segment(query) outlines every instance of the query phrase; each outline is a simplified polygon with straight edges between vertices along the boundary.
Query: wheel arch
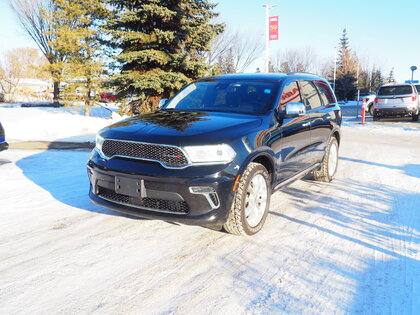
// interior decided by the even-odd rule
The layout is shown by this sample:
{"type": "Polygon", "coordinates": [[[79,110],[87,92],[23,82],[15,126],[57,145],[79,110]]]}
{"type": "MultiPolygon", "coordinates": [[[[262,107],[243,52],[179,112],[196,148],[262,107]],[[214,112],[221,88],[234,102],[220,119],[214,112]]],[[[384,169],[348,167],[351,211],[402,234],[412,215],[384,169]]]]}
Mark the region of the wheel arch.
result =
{"type": "Polygon", "coordinates": [[[274,157],[268,152],[258,152],[253,155],[248,158],[250,159],[247,159],[246,163],[244,163],[242,171],[241,169],[241,173],[244,171],[249,164],[250,163],[255,162],[253,163],[258,163],[264,166],[267,170],[270,176],[271,186],[275,181],[275,174],[276,174],[275,170],[275,166],[274,157]]]}
{"type": "Polygon", "coordinates": [[[333,131],[332,136],[336,138],[337,141],[339,146],[340,146],[341,136],[339,131],[338,130],[334,130],[336,131],[333,131]]]}

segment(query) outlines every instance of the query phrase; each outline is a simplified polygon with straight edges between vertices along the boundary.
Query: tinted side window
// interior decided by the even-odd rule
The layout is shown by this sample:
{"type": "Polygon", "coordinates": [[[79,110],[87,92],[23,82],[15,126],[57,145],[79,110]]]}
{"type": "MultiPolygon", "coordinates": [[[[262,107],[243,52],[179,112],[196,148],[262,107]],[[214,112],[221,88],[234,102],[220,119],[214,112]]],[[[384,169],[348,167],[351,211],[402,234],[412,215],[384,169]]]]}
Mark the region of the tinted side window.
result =
{"type": "Polygon", "coordinates": [[[325,106],[326,105],[335,103],[334,97],[330,88],[326,82],[322,81],[315,81],[315,85],[317,86],[320,96],[325,106]]]}
{"type": "Polygon", "coordinates": [[[302,102],[301,96],[300,93],[299,88],[296,81],[289,83],[283,90],[282,96],[280,102],[281,110],[285,110],[285,107],[287,103],[292,102],[302,102]]]}
{"type": "Polygon", "coordinates": [[[304,100],[307,110],[313,109],[322,106],[322,103],[318,93],[315,87],[311,82],[307,81],[299,81],[300,85],[302,96],[304,100]]]}

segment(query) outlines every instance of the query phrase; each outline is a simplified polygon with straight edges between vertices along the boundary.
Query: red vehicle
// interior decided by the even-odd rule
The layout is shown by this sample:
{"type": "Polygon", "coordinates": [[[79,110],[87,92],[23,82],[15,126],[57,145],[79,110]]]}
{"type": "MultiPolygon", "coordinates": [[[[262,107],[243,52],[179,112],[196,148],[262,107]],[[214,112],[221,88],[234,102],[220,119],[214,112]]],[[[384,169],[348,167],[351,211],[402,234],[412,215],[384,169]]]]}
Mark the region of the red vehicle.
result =
{"type": "Polygon", "coordinates": [[[117,100],[117,96],[115,94],[109,93],[105,93],[100,96],[100,100],[103,102],[113,102],[117,100]]]}

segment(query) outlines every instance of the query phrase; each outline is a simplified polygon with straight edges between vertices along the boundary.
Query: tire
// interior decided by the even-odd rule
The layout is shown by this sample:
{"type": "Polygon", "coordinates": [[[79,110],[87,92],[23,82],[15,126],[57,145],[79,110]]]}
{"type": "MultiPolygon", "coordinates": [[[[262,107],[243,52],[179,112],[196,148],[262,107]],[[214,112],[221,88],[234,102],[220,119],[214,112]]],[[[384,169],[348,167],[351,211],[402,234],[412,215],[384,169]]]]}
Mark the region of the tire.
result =
{"type": "Polygon", "coordinates": [[[378,115],[374,113],[373,116],[373,120],[375,121],[379,121],[380,119],[378,115]]]}
{"type": "Polygon", "coordinates": [[[239,181],[239,183],[229,215],[224,227],[227,232],[237,235],[251,235],[255,234],[261,230],[265,222],[268,212],[271,194],[271,183],[270,176],[266,168],[262,165],[258,163],[250,163],[239,181]],[[258,191],[254,191],[253,188],[259,187],[258,191]]]}
{"type": "Polygon", "coordinates": [[[318,170],[313,172],[314,179],[317,181],[326,182],[330,182],[333,178],[336,173],[338,164],[338,150],[339,148],[337,140],[335,137],[331,137],[331,138],[328,144],[327,149],[320,167],[318,170]]]}
{"type": "Polygon", "coordinates": [[[371,102],[368,106],[368,111],[373,118],[374,115],[374,107],[372,103],[371,102]]]}
{"type": "Polygon", "coordinates": [[[415,115],[412,116],[412,121],[417,122],[419,119],[419,114],[415,115]]]}

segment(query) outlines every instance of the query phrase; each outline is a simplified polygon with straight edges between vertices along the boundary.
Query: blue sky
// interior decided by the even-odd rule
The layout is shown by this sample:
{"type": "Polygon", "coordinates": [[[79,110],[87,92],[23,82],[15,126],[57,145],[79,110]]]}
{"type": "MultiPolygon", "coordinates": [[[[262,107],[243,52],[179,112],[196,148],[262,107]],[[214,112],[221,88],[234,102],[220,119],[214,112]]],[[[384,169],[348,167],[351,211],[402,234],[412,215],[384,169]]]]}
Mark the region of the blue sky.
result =
{"type": "MultiPolygon", "coordinates": [[[[409,69],[412,64],[420,67],[420,39],[418,35],[420,28],[420,0],[381,1],[375,0],[334,1],[332,0],[314,1],[307,0],[295,1],[273,0],[269,2],[260,0],[212,0],[219,3],[216,9],[220,14],[220,19],[227,23],[232,30],[239,30],[251,36],[263,36],[265,19],[265,12],[262,4],[266,3],[279,5],[271,10],[270,15],[279,16],[279,41],[271,41],[270,51],[274,54],[277,50],[288,49],[301,49],[307,47],[311,47],[318,57],[319,62],[333,60],[335,47],[343,29],[347,29],[351,47],[365,63],[380,65],[386,76],[390,69],[394,67],[396,79],[400,81],[409,79],[411,73],[409,69]]],[[[8,5],[8,0],[0,0],[0,53],[14,47],[36,47],[34,43],[24,35],[8,5]]],[[[248,70],[252,71],[257,67],[263,68],[263,58],[261,58],[248,70]]],[[[415,79],[420,79],[420,69],[415,75],[415,79]]]]}

